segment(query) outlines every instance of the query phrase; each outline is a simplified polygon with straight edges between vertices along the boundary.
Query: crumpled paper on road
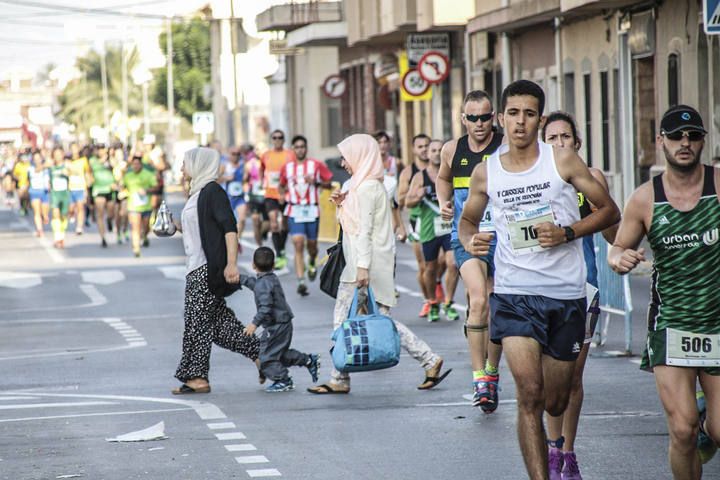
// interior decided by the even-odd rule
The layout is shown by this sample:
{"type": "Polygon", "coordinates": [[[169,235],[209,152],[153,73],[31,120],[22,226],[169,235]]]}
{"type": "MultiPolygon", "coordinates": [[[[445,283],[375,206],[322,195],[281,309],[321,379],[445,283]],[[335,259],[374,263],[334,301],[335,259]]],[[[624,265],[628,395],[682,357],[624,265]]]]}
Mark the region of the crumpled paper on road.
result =
{"type": "Polygon", "coordinates": [[[145,429],[128,433],[112,438],[106,438],[106,441],[111,442],[137,442],[159,440],[163,440],[168,438],[164,432],[164,420],[154,425],[145,429]]]}

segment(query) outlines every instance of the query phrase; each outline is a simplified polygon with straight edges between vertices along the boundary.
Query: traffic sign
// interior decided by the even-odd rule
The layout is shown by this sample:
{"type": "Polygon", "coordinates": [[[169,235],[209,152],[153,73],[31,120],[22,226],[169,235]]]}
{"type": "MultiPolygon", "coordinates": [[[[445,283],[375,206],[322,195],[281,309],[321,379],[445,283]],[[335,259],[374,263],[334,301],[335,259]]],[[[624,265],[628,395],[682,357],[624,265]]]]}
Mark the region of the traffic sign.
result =
{"type": "Polygon", "coordinates": [[[192,116],[192,122],[193,132],[197,134],[205,135],[210,134],[214,132],[214,116],[212,112],[206,112],[201,111],[197,112],[194,112],[192,116]]]}
{"type": "Polygon", "coordinates": [[[425,80],[430,84],[440,84],[449,76],[450,68],[449,59],[443,53],[436,51],[428,51],[423,55],[418,64],[417,70],[424,80],[425,80]]]}
{"type": "Polygon", "coordinates": [[[450,56],[450,34],[440,32],[438,33],[410,33],[407,37],[406,44],[409,66],[412,68],[416,67],[422,57],[426,52],[431,51],[439,52],[448,57],[450,56]]]}
{"type": "Polygon", "coordinates": [[[703,9],[704,29],[706,34],[720,34],[720,0],[703,0],[703,9]]]}
{"type": "Polygon", "coordinates": [[[419,74],[418,70],[410,69],[404,75],[402,79],[402,87],[410,96],[417,97],[421,96],[427,92],[431,85],[419,74]]]}
{"type": "Polygon", "coordinates": [[[345,93],[347,89],[347,83],[345,79],[341,76],[337,74],[333,74],[326,78],[323,84],[323,91],[326,96],[330,98],[338,98],[342,97],[345,93]]]}

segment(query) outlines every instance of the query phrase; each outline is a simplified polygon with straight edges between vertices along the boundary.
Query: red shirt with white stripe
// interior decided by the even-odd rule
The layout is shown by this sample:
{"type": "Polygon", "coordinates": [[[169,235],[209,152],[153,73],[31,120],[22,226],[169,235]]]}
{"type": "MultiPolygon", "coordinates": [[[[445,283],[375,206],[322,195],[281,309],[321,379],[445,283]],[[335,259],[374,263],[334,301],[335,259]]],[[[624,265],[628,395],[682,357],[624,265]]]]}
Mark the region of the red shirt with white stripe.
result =
{"type": "Polygon", "coordinates": [[[282,168],[280,181],[286,190],[286,207],[285,216],[292,216],[292,209],[293,205],[317,205],[319,198],[319,185],[330,181],[333,175],[325,164],[317,159],[307,158],[303,161],[294,160],[289,162],[282,168]]]}

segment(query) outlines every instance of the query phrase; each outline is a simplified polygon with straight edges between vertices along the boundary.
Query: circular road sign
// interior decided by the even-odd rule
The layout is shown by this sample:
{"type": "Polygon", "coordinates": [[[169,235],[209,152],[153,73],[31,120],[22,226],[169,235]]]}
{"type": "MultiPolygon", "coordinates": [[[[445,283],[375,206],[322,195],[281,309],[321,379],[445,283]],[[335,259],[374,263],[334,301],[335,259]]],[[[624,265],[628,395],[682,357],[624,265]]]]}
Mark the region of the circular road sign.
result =
{"type": "Polygon", "coordinates": [[[437,84],[441,83],[449,76],[450,68],[449,59],[443,53],[436,51],[428,51],[420,59],[417,69],[420,75],[430,84],[437,84]]]}
{"type": "Polygon", "coordinates": [[[421,96],[427,92],[431,85],[419,74],[418,70],[412,69],[405,73],[402,79],[402,86],[409,95],[414,96],[421,96]]]}
{"type": "Polygon", "coordinates": [[[347,89],[347,83],[345,79],[339,75],[333,74],[326,78],[323,84],[323,91],[326,96],[330,98],[337,98],[342,97],[345,93],[347,89]]]}

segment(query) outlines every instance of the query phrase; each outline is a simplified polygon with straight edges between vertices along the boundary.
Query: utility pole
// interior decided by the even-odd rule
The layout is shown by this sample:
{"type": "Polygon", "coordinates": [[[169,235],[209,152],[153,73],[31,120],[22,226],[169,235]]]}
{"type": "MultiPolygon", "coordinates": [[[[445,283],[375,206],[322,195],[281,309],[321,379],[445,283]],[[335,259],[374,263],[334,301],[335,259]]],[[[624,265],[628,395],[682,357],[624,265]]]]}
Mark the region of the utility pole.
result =
{"type": "Polygon", "coordinates": [[[108,90],[107,67],[106,56],[107,58],[107,45],[105,42],[102,55],[101,64],[101,78],[102,84],[103,106],[103,110],[104,128],[109,128],[109,107],[108,90]]]}
{"type": "Polygon", "coordinates": [[[172,32],[172,17],[169,17],[167,21],[166,46],[167,54],[167,97],[168,125],[166,139],[166,157],[168,165],[173,166],[174,158],[173,152],[175,131],[174,130],[174,100],[173,77],[173,55],[172,32]]]}
{"type": "Polygon", "coordinates": [[[121,42],[121,74],[122,78],[121,82],[122,94],[122,114],[123,142],[127,142],[128,119],[128,83],[127,60],[124,41],[121,42]]]}
{"type": "Polygon", "coordinates": [[[241,96],[238,91],[237,71],[236,33],[234,27],[235,22],[234,5],[234,0],[229,0],[231,13],[229,22],[230,36],[230,46],[232,58],[233,72],[233,94],[234,104],[232,114],[232,122],[231,143],[238,145],[245,141],[242,127],[241,104],[241,96]]]}

